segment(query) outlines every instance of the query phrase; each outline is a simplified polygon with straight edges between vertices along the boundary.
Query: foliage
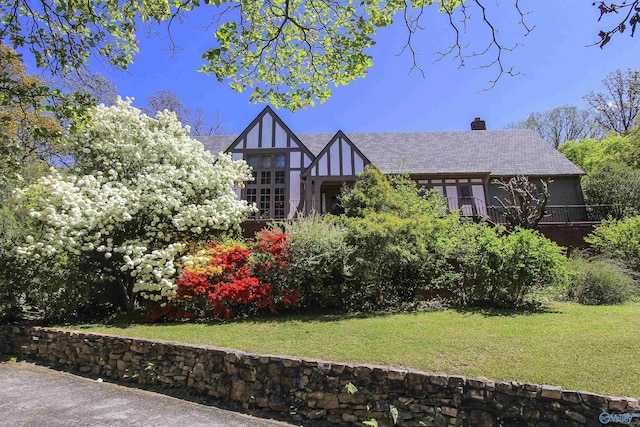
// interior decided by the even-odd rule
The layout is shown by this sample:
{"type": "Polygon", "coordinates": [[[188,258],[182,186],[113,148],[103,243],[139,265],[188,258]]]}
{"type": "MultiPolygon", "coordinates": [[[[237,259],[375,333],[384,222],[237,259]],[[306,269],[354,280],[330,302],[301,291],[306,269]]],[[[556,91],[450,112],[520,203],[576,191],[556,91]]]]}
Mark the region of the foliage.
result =
{"type": "Polygon", "coordinates": [[[444,271],[430,286],[451,292],[459,304],[466,306],[479,305],[493,307],[517,307],[523,305],[528,294],[547,286],[565,282],[566,276],[565,259],[559,246],[542,236],[537,231],[517,228],[511,233],[504,233],[503,229],[471,224],[466,224],[456,229],[456,234],[438,242],[438,254],[447,261],[444,271]]]}
{"type": "MultiPolygon", "coordinates": [[[[292,110],[326,100],[331,94],[330,85],[345,85],[358,78],[364,77],[372,63],[372,58],[366,51],[374,45],[377,31],[393,23],[396,16],[401,16],[409,33],[405,48],[413,56],[414,68],[418,68],[412,37],[422,26],[422,21],[431,11],[445,13],[456,37],[447,50],[440,52],[440,56],[453,55],[462,63],[475,59],[476,53],[469,53],[465,32],[460,28],[476,11],[484,16],[483,23],[490,27],[485,6],[479,2],[471,4],[454,0],[415,0],[408,2],[388,2],[376,0],[359,2],[345,1],[328,2],[289,0],[265,4],[257,2],[230,2],[229,8],[235,13],[241,13],[242,19],[230,20],[219,25],[216,31],[217,47],[207,51],[203,56],[207,62],[200,70],[206,73],[213,73],[219,80],[228,79],[232,88],[240,92],[251,87],[253,101],[268,101],[277,106],[286,106],[292,110]],[[286,58],[286,67],[281,66],[286,58]]],[[[477,51],[492,55],[503,50],[503,45],[491,28],[489,42],[477,51]]],[[[498,68],[496,80],[504,74],[517,74],[504,65],[500,54],[496,54],[494,61],[487,66],[498,68]]],[[[528,32],[525,16],[516,2],[514,10],[523,28],[528,32]]]]}
{"type": "MultiPolygon", "coordinates": [[[[138,50],[136,33],[164,22],[170,34],[172,23],[193,12],[212,15],[209,27],[214,30],[215,43],[201,55],[205,61],[200,71],[215,75],[219,81],[228,80],[231,87],[238,91],[251,90],[251,100],[295,109],[325,101],[331,94],[331,87],[347,84],[365,76],[373,61],[368,50],[375,44],[377,31],[396,22],[406,28],[407,36],[402,51],[411,54],[414,68],[421,70],[413,40],[416,33],[428,27],[426,21],[439,12],[450,27],[450,41],[436,53],[439,59],[450,55],[462,65],[474,63],[482,68],[492,68],[497,73],[489,83],[493,86],[504,75],[519,75],[505,60],[506,54],[520,45],[502,35],[510,32],[498,32],[495,16],[508,17],[520,27],[525,36],[534,29],[527,24],[529,11],[522,11],[517,0],[504,6],[481,1],[465,2],[457,0],[412,0],[407,2],[374,0],[353,1],[281,0],[258,2],[246,0],[192,0],[181,2],[170,0],[140,0],[123,3],[116,0],[76,2],[72,4],[64,0],[43,0],[35,6],[28,0],[1,0],[0,5],[0,40],[17,48],[25,49],[33,55],[38,66],[58,75],[83,68],[92,55],[118,68],[127,69],[138,50]]],[[[602,45],[627,25],[635,27],[635,15],[627,15],[610,30],[601,30],[602,45]]],[[[627,6],[599,4],[599,9],[604,16],[627,6]]]]}
{"type": "Polygon", "coordinates": [[[586,202],[591,205],[596,205],[594,209],[605,217],[611,216],[619,219],[634,212],[636,213],[640,212],[640,169],[636,169],[621,163],[613,163],[599,167],[591,172],[587,176],[582,179],[582,186],[586,202]],[[597,205],[606,205],[598,207],[597,205]]]}
{"type": "Polygon", "coordinates": [[[537,132],[541,137],[555,148],[557,148],[565,142],[591,138],[600,139],[605,133],[602,128],[597,127],[593,120],[592,113],[588,110],[579,110],[576,106],[566,105],[542,112],[531,113],[526,120],[511,124],[507,127],[514,128],[530,129],[537,132]]]}
{"type": "Polygon", "coordinates": [[[537,228],[538,224],[545,214],[549,197],[548,186],[549,180],[545,181],[541,179],[539,185],[530,182],[526,176],[518,176],[510,179],[509,181],[495,180],[494,181],[506,195],[502,197],[494,196],[502,207],[501,213],[505,216],[513,229],[518,227],[526,229],[533,229],[537,228]]]}
{"type": "Polygon", "coordinates": [[[429,283],[430,278],[439,276],[442,262],[433,248],[433,244],[451,233],[458,232],[455,228],[458,219],[455,215],[445,218],[441,218],[431,215],[416,215],[406,218],[387,212],[373,212],[362,217],[346,218],[344,223],[348,229],[345,243],[353,249],[348,260],[350,274],[346,282],[347,292],[345,300],[351,310],[373,310],[383,308],[399,308],[405,303],[412,303],[417,297],[417,292],[429,283]]]}
{"type": "Polygon", "coordinates": [[[569,285],[567,289],[567,299],[583,304],[592,305],[607,305],[624,303],[632,296],[638,293],[639,289],[632,276],[622,267],[610,260],[604,259],[587,259],[580,257],[575,257],[570,259],[568,266],[570,274],[569,285]]]}
{"type": "Polygon", "coordinates": [[[598,125],[609,131],[622,135],[629,133],[630,130],[638,124],[638,116],[640,113],[640,71],[628,69],[624,71],[618,69],[607,75],[603,81],[604,92],[591,92],[583,98],[595,113],[594,119],[598,125]]]}
{"type": "MultiPolygon", "coordinates": [[[[416,187],[407,177],[399,176],[389,179],[373,168],[366,170],[345,197],[345,206],[348,218],[343,221],[348,230],[346,241],[353,250],[349,258],[350,275],[346,281],[347,292],[345,300],[350,301],[351,309],[376,309],[386,307],[397,307],[415,300],[424,289],[450,294],[461,305],[481,305],[509,307],[522,305],[527,295],[532,291],[564,280],[564,257],[559,247],[536,232],[516,226],[513,233],[505,234],[503,229],[465,222],[454,213],[446,216],[442,200],[434,200],[437,196],[420,196],[416,187]],[[402,190],[395,192],[394,187],[402,190]]],[[[535,198],[532,188],[525,187],[526,195],[535,198]]]]}
{"type": "Polygon", "coordinates": [[[565,143],[559,148],[560,152],[588,173],[582,180],[582,186],[586,202],[592,205],[613,205],[613,209],[606,207],[595,207],[596,212],[606,217],[610,214],[615,218],[620,218],[632,212],[640,210],[640,194],[638,190],[640,183],[640,130],[637,126],[626,135],[611,135],[601,141],[591,140],[584,140],[565,143]]]}
{"type": "Polygon", "coordinates": [[[20,57],[10,48],[0,43],[0,170],[2,174],[0,185],[5,186],[7,182],[15,180],[30,166],[49,162],[58,155],[62,146],[62,140],[63,128],[55,118],[45,113],[45,106],[50,100],[48,89],[37,77],[26,74],[25,66],[20,57]]]}
{"type": "MultiPolygon", "coordinates": [[[[65,294],[46,280],[31,284],[21,279],[26,271],[40,271],[53,277],[60,277],[57,269],[63,260],[53,260],[49,263],[33,259],[27,263],[17,262],[13,257],[14,244],[38,230],[31,230],[33,224],[28,215],[28,210],[17,208],[12,193],[15,188],[29,184],[47,172],[49,164],[62,161],[61,153],[64,147],[63,130],[59,120],[64,118],[65,99],[59,92],[51,93],[38,77],[26,74],[26,68],[19,55],[0,41],[0,273],[0,318],[13,318],[22,315],[24,307],[41,314],[60,306],[60,312],[68,312],[64,305],[71,306],[76,297],[65,294]],[[62,109],[56,107],[55,103],[62,104],[62,109]],[[59,114],[52,115],[52,110],[59,114]]],[[[72,283],[69,289],[79,289],[83,287],[78,283],[72,283]]]]}
{"type": "MultiPolygon", "coordinates": [[[[177,294],[167,303],[153,303],[148,307],[145,317],[147,321],[155,321],[162,318],[171,320],[196,318],[207,319],[217,318],[230,319],[240,315],[250,315],[265,309],[275,312],[277,308],[287,308],[296,305],[298,297],[295,293],[289,294],[280,294],[274,284],[262,282],[255,274],[251,265],[250,258],[252,251],[237,242],[230,241],[225,243],[211,243],[205,248],[186,258],[185,266],[176,282],[177,294]]],[[[260,238],[254,249],[253,253],[268,254],[277,259],[281,259],[282,248],[276,238],[284,235],[269,234],[269,236],[260,238]]],[[[271,270],[283,269],[285,265],[275,264],[261,265],[261,274],[269,274],[271,270]]]]}
{"type": "Polygon", "coordinates": [[[69,135],[67,142],[68,151],[75,161],[73,167],[63,171],[53,170],[35,183],[19,191],[18,202],[27,209],[42,232],[18,243],[16,257],[25,260],[66,256],[79,260],[85,274],[94,277],[93,283],[98,284],[100,275],[124,299],[128,308],[132,308],[136,297],[159,301],[176,293],[174,281],[177,272],[174,264],[186,248],[185,240],[204,241],[236,227],[252,209],[246,202],[237,200],[234,189],[251,177],[245,162],[233,162],[229,156],[221,155],[216,159],[190,138],[171,112],[159,113],[156,119],[145,116],[122,100],[112,107],[99,106],[91,110],[91,123],[69,135]]]}
{"type": "Polygon", "coordinates": [[[6,45],[0,39],[0,165],[5,179],[21,173],[21,169],[36,162],[52,162],[61,163],[60,153],[64,141],[62,137],[64,132],[62,125],[78,126],[84,118],[87,106],[94,104],[92,97],[86,93],[65,93],[59,88],[50,87],[37,76],[27,74],[25,65],[22,60],[22,56],[6,45]]]}
{"type": "Polygon", "coordinates": [[[503,74],[512,75],[518,74],[504,62],[505,53],[519,45],[503,39],[496,31],[490,16],[511,14],[527,34],[532,29],[526,25],[527,12],[521,10],[517,1],[507,7],[496,10],[480,1],[467,3],[456,0],[414,0],[410,2],[390,2],[375,0],[356,2],[349,0],[331,1],[278,0],[266,3],[243,0],[195,0],[180,2],[169,0],[139,0],[122,4],[116,0],[79,2],[71,4],[62,0],[44,0],[35,7],[27,0],[3,0],[0,4],[0,37],[5,43],[30,51],[39,67],[47,68],[56,75],[83,68],[91,56],[126,70],[138,49],[136,32],[147,29],[154,24],[165,23],[170,33],[173,22],[194,11],[210,14],[215,40],[212,47],[204,52],[201,71],[213,74],[221,81],[226,79],[236,91],[250,90],[253,101],[268,101],[277,106],[286,106],[292,110],[326,100],[330,95],[332,86],[343,85],[364,76],[372,62],[367,50],[374,45],[377,31],[399,19],[406,27],[408,36],[404,49],[412,55],[415,68],[419,69],[412,41],[415,34],[422,29],[427,16],[440,12],[452,28],[451,41],[438,54],[442,57],[451,55],[462,64],[475,61],[480,56],[490,56],[484,66],[497,70],[493,85],[503,74]],[[467,21],[477,20],[481,26],[470,36],[465,30],[467,21]],[[486,44],[476,46],[478,40],[485,40],[486,44]]]}
{"type": "MultiPolygon", "coordinates": [[[[74,69],[80,69],[86,64],[91,54],[95,54],[116,66],[126,68],[132,61],[132,55],[138,51],[135,32],[140,28],[141,23],[152,21],[158,22],[170,19],[175,11],[171,10],[172,2],[165,0],[143,0],[122,4],[116,0],[80,2],[71,4],[61,0],[48,0],[35,7],[27,0],[10,1],[4,0],[0,4],[0,15],[2,19],[0,34],[3,41],[11,43],[15,47],[26,47],[34,57],[38,67],[51,69],[54,73],[59,74],[74,69]]],[[[189,9],[192,4],[188,3],[182,7],[189,9]]]]}
{"type": "Polygon", "coordinates": [[[251,246],[252,252],[252,256],[250,260],[251,268],[254,273],[261,281],[276,284],[281,284],[286,278],[290,255],[289,256],[288,245],[289,236],[281,229],[276,227],[272,229],[262,229],[255,235],[255,240],[251,246]]]}
{"type": "Polygon", "coordinates": [[[347,217],[364,217],[370,213],[393,213],[405,218],[418,214],[432,214],[442,216],[446,213],[445,203],[437,193],[432,191],[422,194],[415,183],[409,179],[408,175],[396,175],[389,177],[369,164],[361,174],[353,187],[344,189],[341,199],[347,217]]]}
{"type": "Polygon", "coordinates": [[[635,168],[640,168],[640,129],[636,128],[627,135],[611,135],[600,141],[589,139],[585,140],[568,142],[559,147],[559,151],[582,169],[589,174],[593,171],[606,165],[614,163],[622,163],[635,168]]]}
{"type": "Polygon", "coordinates": [[[604,220],[590,235],[585,238],[585,242],[590,244],[606,257],[623,261],[634,271],[640,272],[640,215],[619,220],[604,220]]]}
{"type": "Polygon", "coordinates": [[[310,216],[286,223],[287,239],[287,249],[289,260],[286,284],[288,290],[297,292],[300,296],[300,306],[310,308],[345,308],[346,297],[349,291],[345,285],[346,278],[351,275],[348,260],[353,250],[346,242],[347,230],[343,224],[334,217],[310,216]]]}

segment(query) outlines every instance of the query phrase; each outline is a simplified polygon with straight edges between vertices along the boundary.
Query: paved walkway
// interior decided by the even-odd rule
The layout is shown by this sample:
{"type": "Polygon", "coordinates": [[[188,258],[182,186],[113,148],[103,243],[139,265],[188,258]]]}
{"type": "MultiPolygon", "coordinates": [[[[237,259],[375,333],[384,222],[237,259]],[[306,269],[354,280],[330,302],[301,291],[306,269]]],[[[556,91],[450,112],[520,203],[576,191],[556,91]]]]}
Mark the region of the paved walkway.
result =
{"type": "Polygon", "coordinates": [[[208,406],[201,405],[156,393],[88,379],[23,362],[15,363],[0,363],[0,427],[27,426],[41,427],[104,426],[118,426],[195,427],[199,426],[216,427],[282,427],[290,424],[256,418],[208,406]]]}

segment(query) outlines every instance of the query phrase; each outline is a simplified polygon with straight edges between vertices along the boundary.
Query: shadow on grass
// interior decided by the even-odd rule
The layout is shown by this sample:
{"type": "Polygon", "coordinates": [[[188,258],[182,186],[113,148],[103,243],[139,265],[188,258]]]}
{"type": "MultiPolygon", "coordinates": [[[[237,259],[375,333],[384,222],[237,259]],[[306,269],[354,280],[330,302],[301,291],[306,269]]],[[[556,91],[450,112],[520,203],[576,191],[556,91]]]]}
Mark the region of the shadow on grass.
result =
{"type": "Polygon", "coordinates": [[[518,308],[500,308],[484,307],[480,306],[476,307],[453,307],[452,309],[459,313],[468,314],[479,314],[488,317],[512,317],[538,315],[556,313],[562,313],[561,310],[552,308],[546,305],[538,304],[531,304],[518,308]]]}
{"type": "MultiPolygon", "coordinates": [[[[527,316],[557,313],[562,313],[560,309],[551,307],[545,304],[537,303],[529,303],[517,308],[498,308],[478,306],[467,307],[443,304],[441,302],[436,305],[432,304],[427,305],[428,308],[408,311],[386,311],[346,313],[336,311],[308,310],[301,309],[273,314],[265,314],[252,317],[242,317],[231,320],[170,321],[153,323],[142,323],[142,313],[138,311],[131,313],[120,313],[98,324],[106,328],[123,329],[143,325],[158,327],[191,324],[199,324],[212,326],[236,323],[236,324],[249,323],[272,324],[292,322],[315,323],[331,323],[354,319],[366,319],[385,318],[397,315],[417,316],[430,313],[447,311],[470,315],[480,315],[488,317],[512,317],[527,316]]],[[[96,324],[84,324],[67,325],[80,330],[93,328],[96,324]]]]}
{"type": "MultiPolygon", "coordinates": [[[[284,323],[293,321],[304,322],[336,322],[351,319],[362,319],[380,317],[387,317],[401,312],[358,313],[348,313],[350,314],[331,312],[289,312],[259,315],[251,317],[240,317],[230,320],[198,320],[170,321],[151,323],[146,323],[141,321],[142,317],[129,314],[125,314],[113,318],[99,324],[106,328],[125,328],[143,325],[154,326],[168,326],[188,324],[200,324],[213,326],[236,323],[284,323]]],[[[79,329],[90,329],[96,324],[88,324],[67,325],[79,329]]]]}

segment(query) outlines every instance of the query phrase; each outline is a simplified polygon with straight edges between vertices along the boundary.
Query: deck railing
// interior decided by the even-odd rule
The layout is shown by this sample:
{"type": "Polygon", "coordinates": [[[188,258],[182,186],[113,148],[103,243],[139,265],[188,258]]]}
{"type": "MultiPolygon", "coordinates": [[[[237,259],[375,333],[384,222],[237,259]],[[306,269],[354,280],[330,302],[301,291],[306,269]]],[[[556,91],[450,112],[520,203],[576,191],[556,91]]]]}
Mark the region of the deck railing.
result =
{"type": "MultiPolygon", "coordinates": [[[[618,218],[622,216],[622,207],[611,205],[548,205],[546,208],[546,213],[540,222],[541,224],[548,223],[596,222],[598,222],[610,217],[618,218]]],[[[487,206],[488,215],[492,222],[499,224],[506,224],[507,220],[504,214],[505,209],[500,206],[487,206]]]]}
{"type": "MultiPolygon", "coordinates": [[[[546,214],[540,222],[541,224],[552,223],[593,222],[599,222],[610,217],[619,218],[623,217],[623,210],[620,206],[608,205],[548,205],[546,208],[546,214]]],[[[486,205],[484,200],[473,197],[457,197],[446,199],[449,211],[458,211],[462,217],[474,218],[475,220],[488,219],[494,223],[499,224],[506,224],[508,223],[504,214],[504,208],[500,206],[486,205]]],[[[300,209],[302,205],[300,200],[291,201],[291,212],[285,211],[285,217],[291,218],[298,216],[293,213],[300,209]]],[[[260,219],[268,220],[286,218],[279,218],[261,217],[254,215],[251,220],[260,219]]],[[[306,203],[316,209],[319,208],[314,205],[314,201],[308,200],[306,203]]]]}

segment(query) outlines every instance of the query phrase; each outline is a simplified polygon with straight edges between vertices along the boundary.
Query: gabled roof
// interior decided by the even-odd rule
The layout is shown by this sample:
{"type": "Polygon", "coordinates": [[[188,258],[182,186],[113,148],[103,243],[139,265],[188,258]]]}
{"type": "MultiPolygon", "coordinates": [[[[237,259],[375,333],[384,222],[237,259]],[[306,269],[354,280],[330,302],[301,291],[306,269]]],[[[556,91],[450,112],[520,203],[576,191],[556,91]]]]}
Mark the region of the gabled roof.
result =
{"type": "MultiPolygon", "coordinates": [[[[351,142],[348,136],[340,130],[332,136],[319,153],[315,154],[315,158],[302,174],[304,176],[318,176],[322,175],[327,176],[351,176],[359,174],[363,171],[365,166],[371,163],[355,144],[351,142]],[[331,153],[335,148],[336,152],[332,157],[332,163],[330,169],[328,159],[331,153]]],[[[328,134],[315,134],[313,135],[305,135],[310,142],[315,149],[320,146],[319,142],[328,134]],[[322,135],[322,137],[314,137],[317,135],[322,135]]]]}
{"type": "Polygon", "coordinates": [[[299,138],[307,148],[311,151],[314,156],[318,156],[322,151],[330,142],[337,133],[329,134],[331,133],[323,133],[321,134],[298,134],[299,138]]]}
{"type": "MultiPolygon", "coordinates": [[[[542,176],[581,175],[585,173],[546,142],[533,131],[525,129],[505,129],[501,130],[456,131],[440,132],[368,133],[345,133],[348,138],[375,166],[388,173],[407,172],[415,174],[463,174],[480,173],[495,176],[510,176],[519,175],[542,176]]],[[[301,141],[315,157],[325,148],[336,134],[296,134],[301,141]]],[[[226,150],[236,138],[232,136],[214,136],[210,137],[195,137],[204,144],[205,148],[215,153],[226,150]]]]}
{"type": "Polygon", "coordinates": [[[503,129],[505,130],[395,133],[347,133],[349,138],[373,164],[387,173],[406,172],[417,174],[472,173],[488,173],[493,176],[529,175],[533,176],[580,175],[585,173],[546,142],[533,131],[525,129],[503,129]]]}

